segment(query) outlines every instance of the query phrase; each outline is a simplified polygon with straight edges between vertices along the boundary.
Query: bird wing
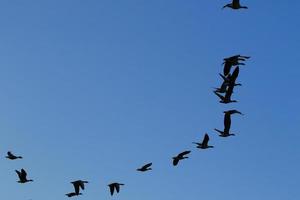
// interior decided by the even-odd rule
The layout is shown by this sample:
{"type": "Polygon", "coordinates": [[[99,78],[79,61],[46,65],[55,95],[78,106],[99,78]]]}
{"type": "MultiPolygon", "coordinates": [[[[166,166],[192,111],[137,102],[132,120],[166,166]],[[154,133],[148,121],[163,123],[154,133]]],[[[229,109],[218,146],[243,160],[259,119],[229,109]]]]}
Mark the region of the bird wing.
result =
{"type": "Polygon", "coordinates": [[[112,184],[109,185],[110,190],[110,194],[113,195],[114,191],[114,185],[112,184]]]}
{"type": "Polygon", "coordinates": [[[21,175],[23,179],[26,179],[27,174],[25,170],[23,169],[21,169],[21,175]]]}
{"type": "Polygon", "coordinates": [[[152,165],[152,163],[147,163],[149,164],[144,165],[142,168],[146,169],[152,165]]]}
{"type": "Polygon", "coordinates": [[[21,172],[17,170],[14,171],[17,173],[17,174],[20,180],[22,177],[21,172]]]}
{"type": "Polygon", "coordinates": [[[231,98],[231,96],[233,92],[234,85],[230,84],[225,94],[225,97],[223,97],[227,100],[230,100],[231,98]]]}
{"type": "Polygon", "coordinates": [[[73,182],[74,189],[76,194],[79,194],[80,188],[80,183],[78,181],[74,181],[76,182],[73,182]]]}
{"type": "Polygon", "coordinates": [[[224,117],[224,133],[229,133],[230,128],[231,124],[231,115],[228,113],[226,113],[224,117]]]}
{"type": "Polygon", "coordinates": [[[192,151],[183,151],[185,152],[180,152],[182,153],[178,154],[178,157],[183,157],[183,156],[188,154],[192,151]]]}
{"type": "Polygon", "coordinates": [[[9,157],[13,157],[14,155],[9,151],[8,150],[7,154],[9,157]]]}
{"type": "MultiPolygon", "coordinates": [[[[240,4],[239,0],[233,0],[232,4],[235,6],[236,5],[240,5],[240,4]]],[[[240,56],[239,54],[238,56],[240,56]]]]}
{"type": "Polygon", "coordinates": [[[232,65],[229,61],[225,61],[224,67],[223,69],[223,73],[226,77],[230,72],[230,68],[231,70],[232,65]]]}
{"type": "Polygon", "coordinates": [[[233,72],[230,78],[231,85],[232,84],[234,84],[239,74],[239,67],[236,67],[233,72]]]}
{"type": "Polygon", "coordinates": [[[79,183],[80,188],[83,190],[85,189],[84,183],[85,182],[81,181],[79,183]]]}
{"type": "Polygon", "coordinates": [[[207,146],[208,145],[209,137],[207,133],[206,133],[202,142],[203,147],[204,146],[207,146]]]}
{"type": "Polygon", "coordinates": [[[118,194],[120,190],[120,185],[118,184],[115,185],[115,187],[118,194]]]}
{"type": "Polygon", "coordinates": [[[216,92],[213,93],[218,96],[221,100],[224,100],[224,96],[221,95],[216,92]]]}

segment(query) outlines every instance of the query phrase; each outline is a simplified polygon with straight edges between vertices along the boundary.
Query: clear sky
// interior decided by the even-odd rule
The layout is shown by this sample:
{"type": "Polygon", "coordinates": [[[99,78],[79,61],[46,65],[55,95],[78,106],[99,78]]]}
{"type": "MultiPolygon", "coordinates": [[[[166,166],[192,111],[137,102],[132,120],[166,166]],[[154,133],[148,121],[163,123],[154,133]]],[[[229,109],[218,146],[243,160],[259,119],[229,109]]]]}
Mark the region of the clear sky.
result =
{"type": "Polygon", "coordinates": [[[0,1],[0,141],[1,199],[12,200],[62,200],[67,198],[64,194],[73,191],[70,181],[81,179],[90,181],[83,195],[72,199],[93,200],[97,199],[134,200],[200,200],[255,200],[296,200],[300,198],[299,183],[300,177],[299,118],[300,30],[300,2],[248,0],[240,1],[250,9],[237,11],[220,8],[229,1],[135,0],[28,0],[24,1],[0,1]],[[219,86],[222,59],[235,54],[252,56],[245,66],[241,66],[238,81],[244,85],[236,89],[233,97],[240,102],[223,106],[212,92],[212,87],[219,86]],[[232,132],[236,133],[235,137],[219,138],[213,128],[223,129],[223,111],[232,108],[240,110],[246,116],[232,115],[232,132]],[[201,139],[207,131],[215,148],[205,151],[196,149],[192,143],[201,139]],[[24,168],[35,182],[22,185],[17,183],[17,177],[14,170],[24,168]],[[173,168],[171,157],[184,150],[192,150],[191,157],[173,168]],[[110,197],[107,184],[116,181],[126,184],[118,195],[110,197]],[[134,170],[147,162],[153,162],[153,171],[142,174],[134,170]],[[10,161],[4,158],[8,150],[23,156],[24,160],[10,161]]]}

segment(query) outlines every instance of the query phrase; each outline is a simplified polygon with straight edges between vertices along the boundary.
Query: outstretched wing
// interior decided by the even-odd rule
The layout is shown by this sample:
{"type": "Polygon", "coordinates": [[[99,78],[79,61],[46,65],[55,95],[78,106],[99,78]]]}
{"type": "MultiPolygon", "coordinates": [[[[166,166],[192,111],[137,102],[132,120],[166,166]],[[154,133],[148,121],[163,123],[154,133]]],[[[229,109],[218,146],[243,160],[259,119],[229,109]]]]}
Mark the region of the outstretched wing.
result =
{"type": "Polygon", "coordinates": [[[7,155],[10,157],[14,157],[14,155],[9,151],[8,150],[7,155]]]}
{"type": "Polygon", "coordinates": [[[25,170],[22,168],[21,171],[21,175],[23,179],[26,179],[27,174],[25,170]]]}
{"type": "Polygon", "coordinates": [[[109,185],[110,190],[110,194],[113,195],[114,191],[114,185],[112,184],[109,185]]]}
{"type": "Polygon", "coordinates": [[[141,168],[145,169],[149,168],[152,164],[153,163],[149,163],[145,165],[141,168]]]}
{"type": "Polygon", "coordinates": [[[179,154],[178,153],[178,157],[182,157],[190,153],[192,151],[185,151],[179,154]]]}
{"type": "Polygon", "coordinates": [[[207,133],[206,133],[202,142],[203,147],[204,146],[207,146],[208,145],[209,137],[207,133]]]}
{"type": "Polygon", "coordinates": [[[22,177],[22,175],[20,171],[16,170],[15,171],[17,174],[20,180],[22,177]]]}
{"type": "Polygon", "coordinates": [[[221,95],[214,91],[214,94],[218,96],[221,100],[224,100],[224,96],[221,95]]]}
{"type": "Polygon", "coordinates": [[[115,185],[115,187],[118,194],[120,190],[120,185],[118,184],[115,185]]]}

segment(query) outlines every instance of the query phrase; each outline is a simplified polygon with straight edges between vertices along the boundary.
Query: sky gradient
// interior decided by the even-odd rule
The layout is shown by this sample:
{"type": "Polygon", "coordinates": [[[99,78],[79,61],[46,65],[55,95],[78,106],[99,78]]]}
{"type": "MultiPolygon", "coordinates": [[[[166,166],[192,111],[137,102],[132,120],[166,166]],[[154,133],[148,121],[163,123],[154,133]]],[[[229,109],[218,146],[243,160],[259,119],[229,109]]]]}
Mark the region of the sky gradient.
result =
{"type": "Polygon", "coordinates": [[[1,199],[16,200],[58,200],[69,199],[63,194],[74,191],[70,181],[81,179],[90,181],[82,195],[73,199],[91,200],[100,199],[139,200],[170,199],[209,200],[251,200],[255,199],[278,200],[296,200],[300,198],[299,184],[300,154],[299,144],[300,138],[299,96],[300,26],[300,2],[245,0],[240,3],[247,6],[249,10],[220,9],[229,1],[223,1],[135,0],[88,0],[55,0],[47,1],[28,0],[24,1],[1,1],[0,6],[0,141],[1,199]],[[222,82],[217,73],[222,72],[222,59],[235,54],[251,56],[245,66],[241,66],[238,81],[244,86],[236,88],[232,97],[240,102],[227,105],[220,104],[211,90],[222,82]],[[236,133],[235,137],[219,138],[213,128],[223,129],[223,111],[232,108],[240,110],[246,116],[232,115],[232,132],[236,133]],[[204,151],[196,149],[192,143],[202,139],[207,131],[215,148],[204,151]],[[34,182],[23,185],[16,183],[17,177],[14,170],[25,168],[34,182]],[[191,157],[173,168],[171,157],[184,150],[192,150],[191,157]],[[111,197],[107,185],[115,180],[125,184],[118,195],[111,197]],[[153,171],[141,174],[134,170],[147,162],[153,162],[153,171]],[[23,156],[23,160],[10,161],[5,159],[5,154],[9,150],[23,156]]]}

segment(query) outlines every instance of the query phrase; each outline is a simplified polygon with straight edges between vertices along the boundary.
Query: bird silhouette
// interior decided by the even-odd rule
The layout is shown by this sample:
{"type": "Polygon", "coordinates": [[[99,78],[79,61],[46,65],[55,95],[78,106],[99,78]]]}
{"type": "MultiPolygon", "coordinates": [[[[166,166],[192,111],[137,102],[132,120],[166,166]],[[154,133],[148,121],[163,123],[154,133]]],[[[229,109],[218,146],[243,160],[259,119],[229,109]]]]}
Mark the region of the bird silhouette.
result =
{"type": "Polygon", "coordinates": [[[8,151],[7,154],[6,158],[12,160],[18,159],[22,159],[24,157],[20,156],[16,156],[10,151],[8,151]]]}
{"type": "Polygon", "coordinates": [[[22,167],[21,171],[15,170],[15,171],[17,174],[19,178],[19,181],[17,182],[22,183],[33,182],[33,180],[31,179],[28,180],[27,177],[27,173],[26,172],[22,167]]]}
{"type": "Polygon", "coordinates": [[[149,163],[145,165],[140,168],[137,169],[137,171],[146,172],[144,171],[152,170],[152,168],[150,168],[152,165],[152,163],[149,163]]]}
{"type": "Polygon", "coordinates": [[[188,155],[191,151],[185,151],[178,154],[178,155],[172,158],[173,160],[173,165],[176,166],[179,162],[181,160],[189,158],[188,157],[184,155],[188,155]]]}
{"type": "Polygon", "coordinates": [[[244,61],[250,58],[249,56],[235,55],[227,58],[222,59],[224,60],[223,64],[224,64],[223,72],[224,76],[227,76],[229,74],[232,67],[232,66],[245,65],[244,63],[238,61],[244,61]]]}
{"type": "Polygon", "coordinates": [[[70,197],[79,196],[77,195],[82,195],[82,193],[78,193],[78,194],[74,192],[69,193],[65,194],[66,196],[70,197]]]}
{"type": "Polygon", "coordinates": [[[120,190],[120,186],[125,185],[121,183],[113,182],[115,183],[112,183],[108,185],[109,187],[111,196],[112,196],[112,194],[113,196],[115,189],[118,194],[120,190]]]}
{"type": "Polygon", "coordinates": [[[83,191],[85,188],[84,184],[87,183],[88,183],[88,181],[76,180],[78,181],[74,181],[70,183],[73,184],[76,196],[77,195],[79,195],[80,191],[80,187],[83,191]]]}
{"type": "Polygon", "coordinates": [[[234,85],[229,85],[227,90],[226,91],[225,96],[223,96],[217,92],[215,91],[214,90],[215,95],[217,95],[221,100],[218,102],[226,104],[234,102],[238,102],[235,100],[231,100],[231,96],[233,92],[234,85]]]}
{"type": "Polygon", "coordinates": [[[232,75],[230,73],[226,76],[223,75],[219,73],[220,76],[222,77],[223,81],[222,85],[218,88],[213,88],[216,90],[213,92],[221,93],[225,93],[229,85],[232,84],[235,86],[240,86],[243,84],[236,84],[235,82],[237,78],[239,72],[239,68],[237,67],[234,71],[232,75]]]}
{"type": "Polygon", "coordinates": [[[222,131],[217,129],[213,129],[216,131],[220,133],[220,135],[218,136],[223,137],[235,136],[235,134],[231,133],[230,134],[231,120],[231,114],[229,113],[225,113],[224,118],[224,130],[222,131]]]}
{"type": "Polygon", "coordinates": [[[223,6],[223,9],[227,7],[234,9],[239,9],[243,8],[244,9],[248,9],[248,7],[246,6],[242,6],[240,5],[240,1],[238,0],[233,0],[232,3],[226,4],[228,5],[223,6]]]}
{"type": "Polygon", "coordinates": [[[210,136],[206,133],[203,139],[202,143],[194,142],[192,143],[197,144],[197,148],[204,149],[211,148],[215,147],[213,146],[208,145],[209,137],[210,136]]]}

